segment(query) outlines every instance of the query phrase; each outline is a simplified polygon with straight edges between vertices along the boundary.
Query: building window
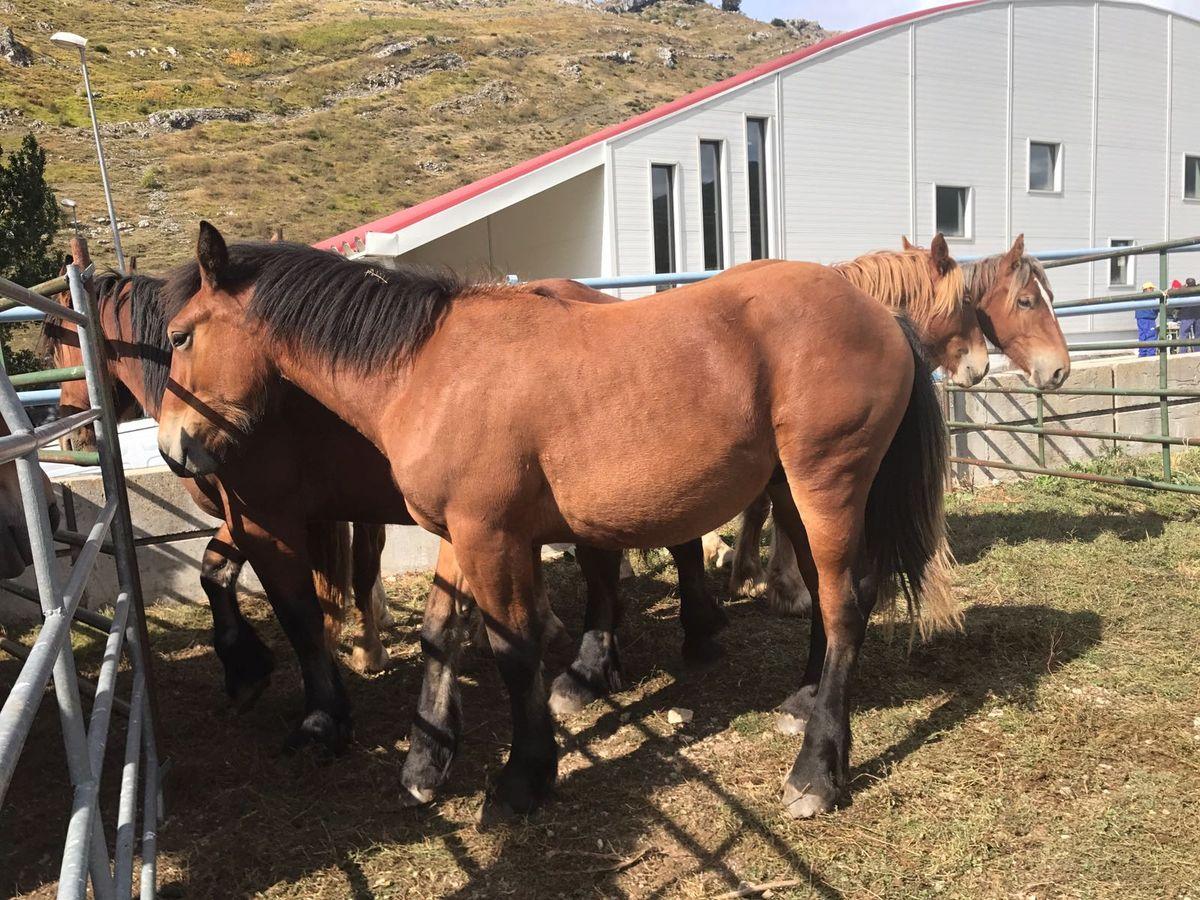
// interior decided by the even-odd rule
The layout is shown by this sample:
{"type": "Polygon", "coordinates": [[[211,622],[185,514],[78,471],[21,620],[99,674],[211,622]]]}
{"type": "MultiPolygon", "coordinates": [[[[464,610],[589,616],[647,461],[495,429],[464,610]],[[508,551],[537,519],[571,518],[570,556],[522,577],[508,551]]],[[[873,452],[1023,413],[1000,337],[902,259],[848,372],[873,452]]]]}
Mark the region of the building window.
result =
{"type": "Polygon", "coordinates": [[[1057,192],[1062,191],[1061,167],[1062,149],[1059,143],[1029,141],[1028,175],[1028,191],[1057,192]]]}
{"type": "MultiPolygon", "coordinates": [[[[1132,285],[1133,268],[1132,263],[1132,257],[1114,257],[1109,260],[1109,287],[1128,287],[1132,285]]],[[[1134,246],[1133,239],[1110,239],[1108,245],[1113,248],[1134,246]]]]}
{"type": "Polygon", "coordinates": [[[675,181],[675,166],[654,164],[651,168],[652,217],[655,273],[672,273],[676,270],[675,181]]]}
{"type": "Polygon", "coordinates": [[[723,269],[723,228],[721,158],[722,142],[702,140],[700,144],[700,176],[703,248],[705,270],[723,269]]]}
{"type": "Polygon", "coordinates": [[[769,253],[767,171],[767,134],[768,120],[764,118],[747,118],[747,161],[750,243],[750,259],[764,259],[769,253]]]}
{"type": "Polygon", "coordinates": [[[970,188],[937,185],[935,189],[935,230],[950,238],[969,238],[971,229],[971,206],[972,192],[970,188]]]}
{"type": "Polygon", "coordinates": [[[1200,200],[1200,156],[1194,155],[1184,155],[1184,199],[1200,200]]]}

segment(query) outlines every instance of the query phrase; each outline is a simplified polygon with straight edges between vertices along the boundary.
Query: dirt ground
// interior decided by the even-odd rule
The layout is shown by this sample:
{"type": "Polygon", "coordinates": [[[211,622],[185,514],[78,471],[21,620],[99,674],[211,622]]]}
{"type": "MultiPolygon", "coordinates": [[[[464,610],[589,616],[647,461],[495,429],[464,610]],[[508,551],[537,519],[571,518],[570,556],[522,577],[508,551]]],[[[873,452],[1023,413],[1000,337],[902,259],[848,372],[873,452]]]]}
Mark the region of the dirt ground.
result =
{"type": "MultiPolygon", "coordinates": [[[[204,605],[159,605],[150,610],[161,708],[161,751],[173,761],[167,792],[169,819],[160,831],[160,892],[172,897],[711,897],[774,881],[773,897],[1200,897],[1200,500],[1040,478],[951,498],[951,527],[966,615],[965,631],[908,649],[906,630],[872,626],[857,681],[850,803],[829,817],[794,823],[779,808],[779,787],[800,742],[774,733],[772,709],[796,686],[806,644],[806,621],[774,617],[753,599],[732,601],[723,659],[702,671],[680,663],[675,576],[665,554],[653,555],[625,585],[631,605],[621,644],[629,689],[563,723],[558,797],[530,820],[481,831],[474,823],[487,773],[503,762],[508,736],[508,702],[489,658],[469,653],[464,688],[468,733],[444,798],[435,808],[413,811],[399,806],[397,788],[419,673],[414,635],[428,578],[411,575],[391,585],[397,624],[386,637],[396,665],[375,678],[346,675],[356,714],[356,744],[333,762],[278,752],[301,704],[295,667],[264,602],[251,598],[247,610],[281,662],[273,684],[251,712],[236,717],[226,710],[204,605]],[[696,711],[690,725],[670,726],[665,713],[676,705],[696,711]]],[[[56,715],[47,702],[0,817],[0,894],[52,896],[69,801],[56,715]]],[[[582,591],[572,561],[551,564],[551,595],[569,628],[581,622],[582,591]]],[[[115,766],[106,774],[105,811],[110,830],[115,808],[115,766]]],[[[76,641],[83,660],[95,663],[97,643],[81,633],[76,641]]],[[[1179,469],[1200,484],[1200,454],[1193,453],[1179,469]]],[[[0,691],[10,688],[16,669],[0,662],[0,691]]],[[[1137,465],[1118,459],[1108,467],[1131,472],[1137,465]]],[[[727,597],[721,574],[712,585],[727,597]]]]}

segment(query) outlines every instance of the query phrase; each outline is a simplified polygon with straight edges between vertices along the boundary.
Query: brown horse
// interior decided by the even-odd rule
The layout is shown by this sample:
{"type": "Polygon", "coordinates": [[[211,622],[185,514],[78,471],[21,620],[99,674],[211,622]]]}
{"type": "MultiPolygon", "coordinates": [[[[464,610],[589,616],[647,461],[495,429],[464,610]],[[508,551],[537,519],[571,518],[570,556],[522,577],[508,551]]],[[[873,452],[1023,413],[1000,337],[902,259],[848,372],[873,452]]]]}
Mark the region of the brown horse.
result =
{"type": "Polygon", "coordinates": [[[274,401],[272,387],[290,381],[355,427],[385,454],[415,521],[449,540],[480,607],[512,705],[513,749],[490,794],[485,812],[531,811],[545,799],[556,777],[557,749],[541,670],[540,545],[567,540],[605,548],[670,546],[726,522],[777,477],[780,520],[818,589],[824,648],[821,677],[804,743],[786,783],[784,801],[795,816],[831,809],[846,781],[849,753],[849,680],[865,631],[865,614],[897,578],[931,625],[956,620],[946,585],[942,496],[946,453],[943,421],[918,339],[909,326],[828,268],[784,262],[642,300],[608,305],[572,303],[508,287],[464,285],[449,279],[379,269],[298,245],[236,245],[231,253],[214,227],[202,222],[197,261],[174,272],[163,291],[174,354],[160,421],[160,449],[179,469],[202,476],[244,451],[246,436],[274,401]]]}
{"type": "MultiPolygon", "coordinates": [[[[978,310],[979,326],[990,341],[1042,388],[1050,391],[1062,385],[1070,373],[1070,359],[1064,336],[1052,308],[1053,295],[1045,270],[1036,259],[1024,254],[1024,237],[1020,234],[1008,252],[962,265],[964,297],[969,308],[978,310]]],[[[764,593],[770,608],[786,614],[803,613],[809,606],[809,595],[787,541],[773,541],[765,579],[759,558],[760,537],[771,503],[762,497],[745,512],[735,549],[731,590],[735,595],[740,592],[764,593]]],[[[803,725],[785,711],[780,727],[793,732],[803,725]]],[[[888,301],[883,291],[871,289],[872,278],[855,282],[877,298],[888,301]]],[[[935,355],[938,340],[935,334],[922,332],[927,349],[935,355]]],[[[899,304],[913,317],[920,331],[922,316],[916,309],[899,304]]],[[[845,274],[854,275],[855,262],[836,267],[845,274]]],[[[902,239],[905,252],[917,250],[907,239],[902,239]]],[[[952,377],[953,383],[970,386],[952,377]]],[[[937,237],[930,248],[936,251],[937,237]]]]}
{"type": "MultiPolygon", "coordinates": [[[[16,463],[11,462],[0,465],[0,578],[16,578],[33,562],[31,544],[24,511],[16,463]]],[[[49,479],[42,473],[43,486],[49,505],[51,529],[56,530],[60,516],[49,479]]],[[[4,419],[0,416],[0,437],[8,436],[10,431],[4,419]]]]}
{"type": "MultiPolygon", "coordinates": [[[[226,520],[204,553],[200,577],[214,616],[214,644],[225,667],[226,689],[240,709],[253,702],[264,687],[274,662],[237,606],[236,581],[247,554],[235,536],[247,528],[239,519],[247,505],[270,511],[253,515],[286,523],[286,535],[300,532],[294,518],[308,516],[305,552],[313,568],[314,587],[323,613],[326,644],[334,646],[351,580],[361,628],[354,635],[352,666],[357,670],[382,668],[387,657],[377,632],[381,623],[378,578],[383,529],[355,522],[353,546],[347,550],[345,529],[323,518],[358,508],[362,519],[413,524],[382,456],[353,429],[321,410],[306,396],[287,391],[262,421],[246,453],[227,462],[218,475],[183,480],[202,511],[226,520]],[[355,472],[363,488],[352,496],[338,496],[336,511],[328,511],[329,484],[335,486],[346,470],[355,472]],[[240,492],[236,504],[227,505],[221,483],[239,483],[254,482],[255,493],[240,492]],[[280,474],[273,479],[256,475],[260,465],[280,474]],[[371,505],[358,505],[355,497],[373,496],[371,505]],[[343,471],[325,460],[342,461],[351,467],[343,471]],[[307,410],[316,414],[316,421],[306,421],[307,410]],[[305,457],[296,450],[302,445],[309,448],[305,457]]],[[[98,280],[100,314],[110,372],[130,411],[143,407],[155,414],[165,385],[171,350],[157,303],[162,281],[152,277],[103,275],[98,280]]],[[[605,592],[609,567],[615,573],[619,557],[583,551],[579,557],[590,587],[587,629],[578,657],[556,685],[558,711],[567,711],[619,687],[619,658],[607,624],[618,606],[605,592]]],[[[681,578],[685,652],[700,653],[725,620],[719,604],[707,589],[698,546],[675,548],[682,569],[695,573],[695,582],[681,578]]],[[[254,540],[255,569],[286,573],[289,585],[298,583],[303,556],[274,552],[261,540],[254,540]]],[[[409,758],[412,769],[444,771],[454,746],[432,740],[424,743],[418,732],[409,758]]],[[[74,364],[78,348],[77,334],[57,326],[46,331],[60,365],[74,364]]],[[[334,720],[347,722],[341,728],[309,734],[338,745],[348,732],[348,710],[340,706],[334,720]]],[[[456,707],[458,696],[447,689],[421,702],[435,708],[456,707]]],[[[61,402],[69,410],[86,401],[75,385],[66,384],[61,402]]],[[[445,579],[467,589],[451,555],[443,554],[445,579]]],[[[433,629],[444,614],[433,596],[427,619],[433,629]]],[[[302,660],[312,641],[299,641],[288,631],[302,660]]],[[[434,669],[425,683],[442,687],[434,669]]],[[[429,780],[424,775],[409,780],[420,784],[429,780]]],[[[306,679],[315,663],[304,668],[306,679]]],[[[293,744],[305,737],[297,731],[293,744]]]]}

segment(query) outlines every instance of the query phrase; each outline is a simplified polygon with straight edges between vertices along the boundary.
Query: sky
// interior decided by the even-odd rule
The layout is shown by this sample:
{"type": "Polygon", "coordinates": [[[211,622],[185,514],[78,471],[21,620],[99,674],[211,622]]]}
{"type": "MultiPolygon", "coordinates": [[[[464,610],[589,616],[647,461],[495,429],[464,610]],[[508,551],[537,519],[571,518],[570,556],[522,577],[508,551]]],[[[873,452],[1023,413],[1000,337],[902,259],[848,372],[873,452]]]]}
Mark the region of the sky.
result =
{"type": "MultiPolygon", "coordinates": [[[[741,10],[747,15],[765,21],[775,18],[798,18],[816,20],[824,27],[836,30],[846,30],[869,24],[918,9],[930,8],[943,5],[951,0],[743,0],[741,10]]],[[[1148,0],[1150,5],[1194,16],[1200,19],[1200,0],[1148,0]]]]}

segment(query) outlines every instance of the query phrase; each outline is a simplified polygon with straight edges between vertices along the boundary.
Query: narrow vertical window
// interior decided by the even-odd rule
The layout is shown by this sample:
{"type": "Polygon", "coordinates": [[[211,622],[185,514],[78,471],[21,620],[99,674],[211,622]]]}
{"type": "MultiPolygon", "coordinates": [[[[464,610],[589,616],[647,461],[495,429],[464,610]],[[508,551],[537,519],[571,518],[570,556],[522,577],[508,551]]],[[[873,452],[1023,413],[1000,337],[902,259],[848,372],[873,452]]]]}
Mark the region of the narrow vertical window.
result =
{"type": "Polygon", "coordinates": [[[709,270],[721,269],[724,265],[721,166],[721,141],[700,141],[700,173],[704,269],[709,270]]]}
{"type": "Polygon", "coordinates": [[[671,165],[651,165],[652,215],[655,273],[670,273],[675,271],[676,262],[675,249],[675,167],[671,165]]]}
{"type": "Polygon", "coordinates": [[[952,187],[937,185],[935,189],[935,230],[947,237],[970,238],[970,189],[965,187],[952,187]]]}
{"type": "Polygon", "coordinates": [[[767,194],[767,119],[750,117],[747,121],[747,164],[750,238],[750,259],[764,259],[769,253],[767,194]]]}
{"type": "Polygon", "coordinates": [[[1028,179],[1028,190],[1038,192],[1058,192],[1062,190],[1061,166],[1061,144],[1055,143],[1030,141],[1029,146],[1028,179]]]}
{"type": "MultiPolygon", "coordinates": [[[[1131,276],[1132,270],[1130,257],[1114,257],[1109,260],[1110,269],[1109,276],[1109,287],[1126,287],[1131,286],[1132,282],[1131,276]]],[[[1110,248],[1128,247],[1134,244],[1133,239],[1109,239],[1110,248]]]]}
{"type": "Polygon", "coordinates": [[[1200,199],[1200,156],[1184,155],[1184,198],[1193,200],[1200,199]]]}

